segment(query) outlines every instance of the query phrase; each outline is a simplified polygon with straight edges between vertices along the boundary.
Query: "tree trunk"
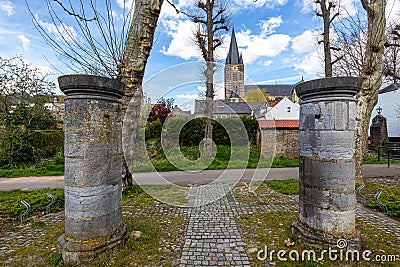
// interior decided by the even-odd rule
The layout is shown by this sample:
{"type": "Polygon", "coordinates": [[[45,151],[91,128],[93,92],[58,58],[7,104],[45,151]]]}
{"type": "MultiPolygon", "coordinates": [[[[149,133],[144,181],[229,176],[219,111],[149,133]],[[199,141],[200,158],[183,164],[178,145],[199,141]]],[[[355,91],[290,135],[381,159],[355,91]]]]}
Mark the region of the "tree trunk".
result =
{"type": "Polygon", "coordinates": [[[206,64],[207,68],[205,73],[206,79],[206,95],[205,110],[204,108],[206,118],[205,137],[205,145],[204,150],[207,156],[212,156],[212,138],[213,126],[212,122],[213,114],[214,87],[214,48],[214,34],[213,30],[214,26],[213,13],[213,9],[214,7],[212,1],[207,1],[206,5],[207,25],[206,23],[207,31],[207,55],[206,64]]]}
{"type": "Polygon", "coordinates": [[[320,1],[319,1],[321,9],[321,15],[323,19],[324,29],[323,34],[323,38],[325,66],[325,77],[332,77],[332,58],[330,41],[330,37],[331,15],[331,7],[327,7],[326,2],[326,0],[322,0],[320,1]]]}
{"type": "Polygon", "coordinates": [[[214,64],[213,62],[207,62],[207,70],[205,71],[206,75],[206,98],[204,111],[206,119],[205,135],[204,136],[205,140],[204,147],[204,151],[207,157],[212,155],[212,150],[213,126],[212,122],[213,114],[213,108],[214,90],[213,86],[214,64]]]}
{"type": "Polygon", "coordinates": [[[131,170],[132,161],[135,155],[138,139],[137,133],[138,127],[138,122],[143,94],[142,87],[143,78],[148,58],[153,45],[154,34],[157,24],[163,0],[135,0],[134,13],[127,39],[126,46],[121,64],[118,70],[119,78],[126,86],[125,96],[121,99],[123,104],[122,111],[124,120],[123,143],[124,153],[125,157],[124,162],[124,173],[123,182],[124,186],[129,186],[133,184],[131,170]]]}
{"type": "Polygon", "coordinates": [[[370,118],[373,110],[378,100],[378,92],[382,84],[382,62],[384,50],[385,38],[386,20],[385,16],[386,0],[379,0],[373,1],[361,0],[363,7],[367,11],[368,21],[367,43],[365,56],[361,76],[363,79],[362,87],[357,96],[357,105],[356,128],[355,138],[356,142],[355,161],[356,159],[356,183],[360,184],[363,183],[362,170],[362,163],[366,148],[370,118]]]}

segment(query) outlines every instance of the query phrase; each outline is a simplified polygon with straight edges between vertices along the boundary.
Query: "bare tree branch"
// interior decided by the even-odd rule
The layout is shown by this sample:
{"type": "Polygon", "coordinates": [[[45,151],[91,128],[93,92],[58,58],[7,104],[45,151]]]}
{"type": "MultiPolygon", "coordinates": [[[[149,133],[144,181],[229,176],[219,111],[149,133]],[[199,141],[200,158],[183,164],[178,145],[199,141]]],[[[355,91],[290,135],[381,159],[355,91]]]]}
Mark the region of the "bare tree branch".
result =
{"type": "Polygon", "coordinates": [[[59,4],[68,15],[76,17],[81,20],[84,21],[92,21],[97,19],[95,17],[91,19],[88,19],[70,11],[58,0],[52,0],[59,4]]]}

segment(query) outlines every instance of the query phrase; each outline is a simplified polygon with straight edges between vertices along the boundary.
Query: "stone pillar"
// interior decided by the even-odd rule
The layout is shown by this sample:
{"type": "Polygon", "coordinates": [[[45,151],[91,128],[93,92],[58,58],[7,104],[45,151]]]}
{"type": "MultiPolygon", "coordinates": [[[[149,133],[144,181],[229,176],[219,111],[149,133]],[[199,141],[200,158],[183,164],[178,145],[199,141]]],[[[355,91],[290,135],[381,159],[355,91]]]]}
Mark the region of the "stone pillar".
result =
{"type": "Polygon", "coordinates": [[[345,78],[330,78],[315,80],[299,84],[296,88],[297,93],[301,100],[300,113],[300,160],[299,179],[300,184],[299,201],[299,217],[293,224],[292,230],[294,234],[299,235],[306,245],[335,246],[339,239],[346,239],[350,247],[358,247],[359,239],[355,227],[355,208],[356,204],[355,189],[355,133],[356,103],[354,98],[361,86],[361,79],[347,77],[345,78]]]}
{"type": "Polygon", "coordinates": [[[65,160],[65,234],[59,237],[64,262],[70,262],[81,263],[86,262],[122,243],[128,227],[122,222],[122,191],[121,181],[123,152],[122,147],[122,136],[121,105],[120,99],[124,93],[125,86],[117,81],[102,77],[87,75],[69,75],[58,78],[60,89],[66,94],[64,126],[65,144],[64,150],[65,160]]]}
{"type": "Polygon", "coordinates": [[[389,142],[387,126],[387,119],[383,116],[379,114],[373,118],[370,130],[371,143],[370,148],[376,151],[377,152],[378,151],[378,147],[384,144],[389,142]]]}

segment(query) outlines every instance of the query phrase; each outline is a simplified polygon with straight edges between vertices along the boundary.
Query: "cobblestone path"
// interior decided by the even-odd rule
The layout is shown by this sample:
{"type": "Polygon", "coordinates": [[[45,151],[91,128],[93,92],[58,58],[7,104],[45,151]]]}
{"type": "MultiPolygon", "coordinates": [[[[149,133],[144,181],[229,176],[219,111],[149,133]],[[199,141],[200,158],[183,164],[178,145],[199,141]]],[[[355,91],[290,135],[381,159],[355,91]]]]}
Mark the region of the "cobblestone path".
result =
{"type": "Polygon", "coordinates": [[[395,236],[396,238],[400,240],[400,222],[378,212],[373,211],[370,209],[365,208],[362,204],[358,203],[356,209],[356,219],[360,221],[364,222],[388,234],[395,236]]]}
{"type": "Polygon", "coordinates": [[[198,266],[250,266],[249,259],[244,250],[244,244],[241,236],[235,221],[235,217],[240,211],[239,206],[231,192],[228,185],[224,184],[211,184],[203,186],[191,186],[189,194],[192,207],[190,214],[189,222],[182,252],[181,263],[181,267],[198,266]],[[210,204],[210,200],[218,199],[210,204]]]}

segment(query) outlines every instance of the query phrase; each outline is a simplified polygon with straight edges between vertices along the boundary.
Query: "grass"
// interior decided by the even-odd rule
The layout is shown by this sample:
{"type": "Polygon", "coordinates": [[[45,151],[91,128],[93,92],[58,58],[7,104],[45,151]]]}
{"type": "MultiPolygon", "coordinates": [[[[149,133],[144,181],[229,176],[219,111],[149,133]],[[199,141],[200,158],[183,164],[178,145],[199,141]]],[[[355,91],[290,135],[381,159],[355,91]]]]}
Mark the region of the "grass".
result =
{"type": "Polygon", "coordinates": [[[5,168],[1,168],[0,171],[0,177],[9,178],[23,177],[38,176],[60,176],[64,175],[64,165],[62,164],[56,165],[52,165],[40,166],[27,164],[25,165],[20,165],[17,167],[5,168]]]}
{"type": "Polygon", "coordinates": [[[64,175],[64,160],[63,153],[61,152],[50,158],[46,159],[42,159],[41,161],[34,163],[28,163],[20,164],[16,166],[4,166],[0,167],[0,177],[9,178],[21,177],[38,176],[60,176],[64,175]]]}
{"type": "Polygon", "coordinates": [[[287,180],[269,180],[264,182],[272,189],[282,194],[287,195],[298,195],[299,193],[299,181],[294,179],[291,179],[287,180]]]}
{"type": "MultiPolygon", "coordinates": [[[[267,159],[260,156],[260,150],[257,146],[243,147],[217,146],[215,158],[204,158],[200,161],[201,152],[198,146],[189,147],[185,146],[178,148],[175,147],[164,149],[155,142],[149,142],[147,146],[146,154],[137,154],[134,164],[134,172],[151,172],[156,171],[163,172],[185,170],[200,170],[205,169],[210,170],[231,169],[254,168],[274,168],[295,167],[299,166],[299,158],[283,158],[267,159]]],[[[59,155],[49,159],[45,159],[38,163],[30,163],[0,168],[0,177],[8,178],[34,176],[60,176],[64,175],[64,159],[59,155]]],[[[376,157],[366,157],[363,162],[365,164],[386,164],[387,160],[381,159],[379,162],[376,157]]],[[[398,163],[400,160],[391,160],[392,163],[398,163]]]]}
{"type": "MultiPolygon", "coordinates": [[[[382,211],[380,205],[374,200],[374,196],[379,190],[383,190],[379,200],[387,206],[388,210],[387,214],[396,217],[400,218],[400,188],[381,185],[373,183],[365,183],[365,187],[362,189],[361,193],[366,196],[367,201],[366,204],[367,206],[377,210],[382,211]]],[[[282,194],[287,195],[297,195],[299,192],[299,184],[298,180],[291,179],[289,180],[271,180],[265,181],[265,184],[272,189],[282,194]]]]}
{"type": "Polygon", "coordinates": [[[46,206],[50,204],[50,199],[45,193],[50,193],[54,195],[56,199],[55,203],[51,207],[51,212],[60,211],[64,206],[64,189],[42,189],[44,190],[28,191],[17,190],[9,191],[0,191],[0,221],[8,221],[15,220],[19,219],[21,215],[25,212],[26,208],[19,201],[24,200],[30,204],[32,208],[30,212],[29,216],[40,214],[44,214],[46,211],[46,206]]]}
{"type": "MultiPolygon", "coordinates": [[[[167,148],[165,149],[155,144],[150,143],[147,147],[147,155],[141,155],[137,157],[134,163],[134,172],[163,171],[192,170],[199,170],[203,169],[214,170],[230,168],[256,168],[260,162],[260,154],[257,146],[247,147],[218,146],[215,154],[215,158],[204,158],[204,160],[199,159],[201,154],[200,149],[196,147],[167,148]]],[[[268,167],[268,162],[265,162],[262,167],[268,167]]]]}
{"type": "Polygon", "coordinates": [[[148,194],[159,201],[170,205],[177,206],[187,206],[188,202],[187,194],[188,196],[189,186],[183,186],[171,184],[172,185],[146,185],[142,186],[143,190],[148,194]]]}
{"type": "Polygon", "coordinates": [[[274,168],[278,168],[293,167],[299,167],[299,159],[297,158],[275,158],[273,161],[272,166],[270,167],[274,168]]]}
{"type": "MultiPolygon", "coordinates": [[[[363,161],[363,164],[387,164],[387,159],[381,157],[379,161],[377,157],[366,156],[363,161]]],[[[390,163],[400,163],[400,160],[392,160],[391,158],[390,163]]]]}
{"type": "MultiPolygon", "coordinates": [[[[298,212],[276,211],[240,215],[237,219],[237,225],[241,229],[245,244],[245,249],[250,258],[251,266],[276,266],[280,267],[303,266],[337,267],[342,266],[354,267],[359,266],[398,266],[398,262],[370,262],[362,261],[358,262],[342,261],[330,261],[327,256],[324,260],[318,261],[321,252],[321,248],[314,248],[317,256],[315,261],[291,261],[288,257],[289,252],[293,250],[299,251],[300,256],[302,251],[311,249],[304,246],[301,242],[298,236],[293,235],[291,231],[293,221],[299,216],[298,212]],[[257,255],[261,249],[265,251],[267,247],[268,253],[274,252],[272,262],[267,259],[258,259],[257,255]],[[285,256],[289,261],[280,261],[277,256],[278,250],[283,250],[287,252],[285,256]],[[287,244],[288,238],[293,244],[287,244]]],[[[400,247],[400,240],[393,236],[375,228],[361,221],[357,221],[357,230],[359,230],[362,243],[361,253],[366,250],[370,250],[374,253],[369,258],[373,258],[377,255],[398,255],[398,247],[400,247]]],[[[284,181],[267,181],[262,183],[257,189],[258,197],[262,198],[264,203],[279,203],[288,199],[283,200],[284,196],[280,195],[281,199],[270,193],[270,187],[280,193],[284,193],[290,195],[298,194],[298,181],[294,180],[286,180],[284,181]]],[[[247,200],[251,204],[257,205],[257,200],[253,195],[246,191],[244,186],[241,190],[236,190],[236,199],[242,202],[247,200]]],[[[369,189],[375,190],[378,185],[370,185],[365,191],[366,195],[369,189]]]]}
{"type": "MultiPolygon", "coordinates": [[[[279,261],[277,257],[277,251],[282,250],[287,251],[286,258],[288,258],[289,251],[294,250],[301,252],[310,249],[305,247],[300,241],[298,237],[293,235],[291,231],[292,222],[298,217],[298,213],[288,212],[266,212],[249,215],[241,215],[237,221],[238,227],[242,229],[245,240],[245,248],[249,256],[253,266],[266,266],[268,260],[260,260],[256,257],[259,251],[267,246],[268,252],[275,250],[274,256],[270,266],[286,267],[297,266],[318,266],[322,267],[329,266],[335,267],[336,266],[375,266],[379,265],[390,266],[397,266],[396,263],[361,262],[333,261],[329,261],[327,255],[323,261],[317,261],[322,250],[315,248],[317,259],[316,261],[279,261]],[[288,239],[295,244],[288,246],[284,241],[288,239]]],[[[373,251],[371,258],[378,254],[393,255],[398,255],[398,248],[400,245],[400,240],[393,236],[376,229],[363,222],[358,222],[357,229],[360,230],[362,243],[362,251],[367,249],[373,251]]]]}
{"type": "MultiPolygon", "coordinates": [[[[150,211],[155,209],[155,201],[138,186],[135,186],[123,192],[123,220],[128,226],[128,231],[127,238],[124,245],[119,249],[102,256],[86,265],[90,267],[101,266],[176,266],[176,259],[179,259],[181,246],[187,223],[183,217],[177,217],[172,213],[167,213],[152,215],[150,211]]],[[[44,235],[35,238],[32,244],[22,245],[14,251],[0,258],[0,266],[76,266],[69,264],[64,264],[61,255],[57,249],[58,243],[57,239],[64,231],[64,221],[60,222],[54,222],[54,220],[49,220],[46,224],[42,221],[34,221],[30,220],[30,223],[23,228],[15,226],[12,231],[40,231],[44,235]]],[[[19,195],[19,192],[13,192],[13,195],[19,195]]],[[[7,222],[9,225],[13,222],[7,222]]]]}
{"type": "Polygon", "coordinates": [[[387,214],[395,217],[400,218],[400,188],[381,185],[373,183],[365,183],[365,187],[363,188],[361,192],[366,198],[366,205],[371,208],[375,209],[379,211],[383,211],[380,206],[374,199],[374,195],[380,190],[382,190],[382,194],[379,198],[380,201],[387,206],[388,210],[387,214]]]}

